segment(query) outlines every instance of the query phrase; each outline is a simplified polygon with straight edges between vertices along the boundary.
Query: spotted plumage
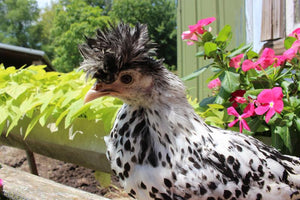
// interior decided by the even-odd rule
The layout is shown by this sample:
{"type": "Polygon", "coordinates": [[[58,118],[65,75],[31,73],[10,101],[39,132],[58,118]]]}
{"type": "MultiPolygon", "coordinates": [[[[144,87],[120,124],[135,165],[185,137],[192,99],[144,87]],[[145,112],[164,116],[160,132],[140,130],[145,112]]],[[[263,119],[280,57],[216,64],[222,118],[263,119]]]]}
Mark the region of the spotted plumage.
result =
{"type": "Polygon", "coordinates": [[[93,87],[86,96],[86,101],[90,101],[101,96],[110,95],[121,99],[125,102],[118,114],[110,135],[105,137],[107,148],[107,156],[111,163],[112,170],[119,178],[126,191],[132,196],[140,200],[214,200],[229,199],[233,200],[242,199],[300,199],[300,165],[299,158],[281,154],[276,150],[251,137],[238,133],[209,126],[197,115],[187,101],[184,86],[178,77],[164,68],[161,61],[153,58],[155,45],[149,41],[146,26],[137,24],[133,29],[124,23],[106,30],[97,32],[96,38],[87,38],[87,44],[79,46],[85,60],[81,66],[97,81],[93,87]]]}

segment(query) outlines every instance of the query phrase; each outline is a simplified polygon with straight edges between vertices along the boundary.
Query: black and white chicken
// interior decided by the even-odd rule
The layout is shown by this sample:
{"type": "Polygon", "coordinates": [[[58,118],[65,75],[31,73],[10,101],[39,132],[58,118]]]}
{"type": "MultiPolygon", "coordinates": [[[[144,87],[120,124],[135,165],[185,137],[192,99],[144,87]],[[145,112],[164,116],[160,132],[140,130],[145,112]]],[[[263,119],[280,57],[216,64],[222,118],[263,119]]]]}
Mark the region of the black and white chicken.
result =
{"type": "Polygon", "coordinates": [[[292,199],[300,199],[300,162],[299,158],[281,154],[276,150],[251,137],[235,132],[221,129],[207,125],[194,111],[186,99],[185,87],[179,78],[164,67],[161,60],[155,59],[155,45],[149,39],[146,25],[139,24],[132,28],[128,25],[122,23],[102,31],[98,30],[95,38],[87,38],[87,43],[79,46],[81,54],[84,58],[81,68],[85,70],[87,74],[96,80],[94,85],[86,95],[85,100],[87,102],[99,97],[108,95],[122,99],[124,103],[118,114],[110,135],[105,137],[107,148],[107,157],[110,161],[112,170],[119,178],[126,191],[132,196],[140,200],[195,200],[248,199],[252,200],[267,199],[281,200],[292,199]]]}

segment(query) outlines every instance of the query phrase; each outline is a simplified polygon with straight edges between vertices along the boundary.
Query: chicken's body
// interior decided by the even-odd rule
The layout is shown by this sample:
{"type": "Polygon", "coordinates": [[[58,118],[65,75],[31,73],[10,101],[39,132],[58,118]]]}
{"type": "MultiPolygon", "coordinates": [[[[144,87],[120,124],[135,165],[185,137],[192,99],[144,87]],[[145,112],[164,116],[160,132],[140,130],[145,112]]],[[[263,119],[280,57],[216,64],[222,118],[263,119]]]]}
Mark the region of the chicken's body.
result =
{"type": "Polygon", "coordinates": [[[119,178],[126,191],[139,200],[187,200],[254,199],[300,199],[300,163],[298,158],[280,154],[278,151],[249,136],[208,126],[197,115],[187,101],[184,87],[179,78],[164,68],[161,63],[150,58],[146,47],[149,41],[144,40],[146,32],[143,27],[136,26],[134,30],[125,25],[121,25],[110,32],[98,33],[97,39],[87,41],[91,44],[80,49],[87,61],[83,63],[83,67],[98,80],[92,90],[87,96],[87,101],[105,95],[111,95],[122,99],[125,103],[119,112],[110,135],[105,138],[107,146],[107,156],[111,163],[112,170],[119,178]],[[95,56],[102,57],[98,70],[95,64],[89,68],[93,61],[86,59],[95,56]],[[134,51],[134,44],[142,51],[134,51]],[[124,44],[120,47],[113,42],[117,40],[119,45],[124,44]]]}

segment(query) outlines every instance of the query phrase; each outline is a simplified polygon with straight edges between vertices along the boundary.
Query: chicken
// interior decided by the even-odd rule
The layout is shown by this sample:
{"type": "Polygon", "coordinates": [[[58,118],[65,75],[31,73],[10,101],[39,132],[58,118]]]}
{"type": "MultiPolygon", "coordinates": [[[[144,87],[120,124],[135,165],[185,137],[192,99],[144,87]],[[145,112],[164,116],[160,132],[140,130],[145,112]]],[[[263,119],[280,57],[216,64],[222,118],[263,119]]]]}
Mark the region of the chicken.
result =
{"type": "Polygon", "coordinates": [[[194,111],[186,99],[185,87],[179,78],[164,67],[162,60],[155,59],[155,51],[156,45],[149,40],[147,29],[145,25],[138,24],[132,28],[128,25],[122,23],[104,30],[98,30],[95,38],[87,38],[86,44],[80,45],[79,48],[84,60],[81,66],[96,82],[86,95],[85,101],[89,102],[96,98],[108,95],[121,99],[124,103],[117,116],[110,135],[105,137],[107,148],[107,157],[111,164],[112,171],[118,176],[122,185],[129,194],[138,200],[195,200],[248,199],[252,200],[261,199],[300,199],[300,162],[299,158],[281,154],[275,149],[266,145],[252,137],[232,131],[221,129],[207,125],[194,111]]]}

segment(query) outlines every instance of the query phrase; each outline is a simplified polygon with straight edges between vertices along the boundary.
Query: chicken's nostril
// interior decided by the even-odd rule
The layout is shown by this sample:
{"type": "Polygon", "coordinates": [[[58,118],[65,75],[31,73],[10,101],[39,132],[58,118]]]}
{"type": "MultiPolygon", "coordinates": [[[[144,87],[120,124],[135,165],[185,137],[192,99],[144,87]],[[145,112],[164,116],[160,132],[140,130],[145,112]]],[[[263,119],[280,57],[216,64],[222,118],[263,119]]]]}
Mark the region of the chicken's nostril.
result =
{"type": "Polygon", "coordinates": [[[92,88],[92,89],[97,91],[101,89],[103,87],[101,83],[95,83],[92,88]]]}

